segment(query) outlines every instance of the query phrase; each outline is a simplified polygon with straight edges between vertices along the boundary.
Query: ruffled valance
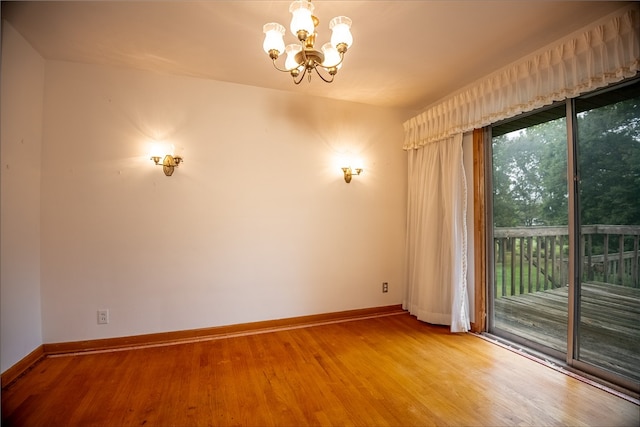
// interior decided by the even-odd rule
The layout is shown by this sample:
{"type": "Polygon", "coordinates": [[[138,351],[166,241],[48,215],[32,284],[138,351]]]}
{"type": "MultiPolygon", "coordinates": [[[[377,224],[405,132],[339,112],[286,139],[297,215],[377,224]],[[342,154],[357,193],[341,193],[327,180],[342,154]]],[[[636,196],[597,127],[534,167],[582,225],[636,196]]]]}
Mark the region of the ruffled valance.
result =
{"type": "Polygon", "coordinates": [[[525,112],[594,90],[636,75],[640,67],[640,6],[636,3],[614,14],[604,22],[596,23],[574,37],[566,39],[510,65],[482,79],[404,123],[405,135],[403,150],[415,149],[429,143],[445,139],[455,134],[467,132],[525,112]]]}

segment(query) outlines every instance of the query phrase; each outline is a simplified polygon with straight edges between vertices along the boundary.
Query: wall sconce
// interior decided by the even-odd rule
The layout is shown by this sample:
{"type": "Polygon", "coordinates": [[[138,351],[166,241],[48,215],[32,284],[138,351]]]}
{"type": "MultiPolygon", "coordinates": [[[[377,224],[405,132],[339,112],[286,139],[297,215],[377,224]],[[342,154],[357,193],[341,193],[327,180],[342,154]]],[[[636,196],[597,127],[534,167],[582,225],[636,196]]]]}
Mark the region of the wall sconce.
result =
{"type": "Polygon", "coordinates": [[[159,165],[163,166],[163,171],[166,176],[170,176],[173,174],[174,168],[179,166],[179,164],[184,160],[179,156],[175,156],[168,154],[164,156],[162,163],[160,163],[160,156],[154,155],[149,159],[154,161],[155,165],[159,165]]]}
{"type": "Polygon", "coordinates": [[[344,173],[344,178],[346,183],[350,183],[353,175],[360,175],[363,170],[362,168],[355,168],[353,171],[351,167],[342,167],[342,169],[344,173]]]}

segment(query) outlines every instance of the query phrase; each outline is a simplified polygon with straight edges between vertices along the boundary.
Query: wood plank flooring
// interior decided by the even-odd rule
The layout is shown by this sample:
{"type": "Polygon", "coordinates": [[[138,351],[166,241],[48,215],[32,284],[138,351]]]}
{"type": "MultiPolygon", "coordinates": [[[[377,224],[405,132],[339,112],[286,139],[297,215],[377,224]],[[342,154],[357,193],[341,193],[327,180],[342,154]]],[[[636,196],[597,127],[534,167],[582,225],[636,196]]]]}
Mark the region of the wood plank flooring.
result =
{"type": "MultiPolygon", "coordinates": [[[[623,375],[640,383],[640,289],[619,286],[602,283],[582,283],[582,303],[580,328],[581,360],[623,375]]],[[[495,299],[495,326],[500,329],[560,351],[566,354],[568,287],[558,289],[495,299]]]]}
{"type": "Polygon", "coordinates": [[[549,368],[471,334],[450,334],[447,328],[427,325],[405,313],[262,333],[241,335],[190,343],[97,353],[48,357],[2,391],[2,426],[301,426],[308,425],[331,426],[522,425],[574,425],[639,426],[640,407],[634,403],[549,368]]]}

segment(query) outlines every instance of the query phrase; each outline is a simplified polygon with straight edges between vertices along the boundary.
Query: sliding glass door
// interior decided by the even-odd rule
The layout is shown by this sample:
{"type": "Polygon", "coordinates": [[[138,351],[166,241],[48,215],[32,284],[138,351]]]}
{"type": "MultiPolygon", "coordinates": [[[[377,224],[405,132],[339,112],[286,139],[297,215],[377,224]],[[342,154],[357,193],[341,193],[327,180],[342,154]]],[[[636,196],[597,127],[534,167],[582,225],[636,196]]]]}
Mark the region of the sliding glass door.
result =
{"type": "Polygon", "coordinates": [[[578,360],[640,382],[640,299],[639,256],[640,220],[640,83],[575,100],[577,162],[579,178],[577,188],[580,226],[579,245],[581,264],[576,288],[579,304],[575,356],[578,360]]]}
{"type": "Polygon", "coordinates": [[[568,231],[567,188],[567,130],[564,105],[560,105],[493,128],[492,152],[493,176],[493,232],[494,242],[493,327],[504,334],[519,338],[535,348],[545,347],[549,351],[559,354],[566,354],[567,344],[568,281],[567,268],[568,231]]]}
{"type": "Polygon", "coordinates": [[[637,81],[559,104],[493,126],[491,147],[492,249],[490,255],[489,332],[565,361],[570,365],[634,389],[640,380],[640,256],[640,85],[637,81]]]}

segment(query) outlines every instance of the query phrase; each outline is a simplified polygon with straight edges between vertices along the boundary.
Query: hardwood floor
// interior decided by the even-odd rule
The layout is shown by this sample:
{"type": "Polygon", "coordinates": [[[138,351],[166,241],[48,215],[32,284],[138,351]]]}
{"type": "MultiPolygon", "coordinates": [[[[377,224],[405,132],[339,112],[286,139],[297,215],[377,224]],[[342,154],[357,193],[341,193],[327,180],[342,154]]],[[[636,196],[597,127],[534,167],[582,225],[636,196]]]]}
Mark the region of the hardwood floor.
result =
{"type": "Polygon", "coordinates": [[[241,425],[245,426],[360,425],[372,426],[447,425],[616,425],[639,426],[640,406],[470,334],[450,334],[446,328],[427,325],[405,313],[336,323],[225,337],[190,343],[87,354],[49,356],[2,391],[2,426],[162,426],[241,425]]]}

